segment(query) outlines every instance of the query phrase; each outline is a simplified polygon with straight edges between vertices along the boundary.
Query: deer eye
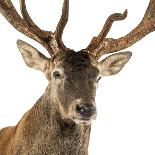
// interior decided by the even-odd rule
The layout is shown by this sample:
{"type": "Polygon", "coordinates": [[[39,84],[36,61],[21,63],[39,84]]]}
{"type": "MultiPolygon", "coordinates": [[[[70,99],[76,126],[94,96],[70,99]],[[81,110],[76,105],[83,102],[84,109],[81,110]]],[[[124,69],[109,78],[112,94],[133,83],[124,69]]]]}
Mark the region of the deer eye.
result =
{"type": "Polygon", "coordinates": [[[54,71],[56,72],[53,72],[53,77],[56,79],[60,78],[61,76],[59,72],[58,71],[54,71]]]}
{"type": "Polygon", "coordinates": [[[101,77],[99,77],[96,82],[97,83],[100,81],[101,77]]]}

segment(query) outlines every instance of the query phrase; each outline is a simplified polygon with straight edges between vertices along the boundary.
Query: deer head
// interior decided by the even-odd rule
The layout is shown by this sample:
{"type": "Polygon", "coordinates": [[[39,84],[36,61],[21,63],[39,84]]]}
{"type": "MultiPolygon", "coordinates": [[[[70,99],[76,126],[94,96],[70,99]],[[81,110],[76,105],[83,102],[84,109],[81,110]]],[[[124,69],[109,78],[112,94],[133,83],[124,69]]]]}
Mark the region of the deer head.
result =
{"type": "Polygon", "coordinates": [[[48,87],[49,97],[51,101],[57,108],[62,118],[66,119],[70,119],[78,124],[90,124],[92,119],[96,118],[96,112],[95,95],[97,86],[99,81],[101,77],[108,76],[116,74],[121,71],[121,70],[131,57],[131,52],[120,52],[109,56],[103,60],[99,61],[99,59],[102,55],[119,51],[129,47],[144,37],[155,29],[155,12],[154,14],[155,6],[155,0],[150,0],[148,8],[143,19],[139,25],[127,35],[123,37],[116,39],[106,37],[111,28],[114,21],[118,21],[123,20],[127,17],[127,9],[123,14],[119,13],[116,13],[109,16],[104,25],[103,28],[98,36],[93,38],[91,42],[86,49],[76,52],[66,47],[62,41],[62,37],[63,31],[66,25],[68,20],[69,8],[69,0],[64,0],[62,15],[54,33],[50,31],[46,31],[39,28],[33,21],[27,11],[25,3],[25,0],[20,0],[20,2],[22,17],[18,14],[10,0],[0,0],[0,11],[12,26],[22,33],[40,43],[47,50],[51,57],[52,58],[48,58],[41,53],[36,49],[23,41],[19,40],[17,42],[18,47],[22,55],[25,62],[28,66],[43,72],[49,82],[48,87]]]}

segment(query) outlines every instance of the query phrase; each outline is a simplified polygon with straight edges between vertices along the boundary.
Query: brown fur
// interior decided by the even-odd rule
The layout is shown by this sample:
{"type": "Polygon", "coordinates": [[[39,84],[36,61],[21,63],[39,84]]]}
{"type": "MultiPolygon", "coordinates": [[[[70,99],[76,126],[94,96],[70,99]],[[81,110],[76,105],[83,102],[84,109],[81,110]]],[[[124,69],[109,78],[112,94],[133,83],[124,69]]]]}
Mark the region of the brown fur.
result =
{"type": "MultiPolygon", "coordinates": [[[[88,155],[88,148],[89,138],[91,126],[82,124],[80,125],[76,124],[72,119],[65,118],[63,112],[59,108],[58,103],[53,100],[51,83],[50,82],[45,92],[41,98],[37,102],[32,109],[28,111],[17,125],[18,126],[5,128],[0,131],[0,154],[3,155],[38,155],[70,155],[74,154],[75,155],[88,155]]],[[[71,95],[68,95],[68,101],[63,98],[65,97],[60,95],[60,101],[63,100],[69,103],[68,106],[65,102],[61,102],[62,107],[67,110],[70,106],[69,102],[70,102],[79,96],[84,98],[88,97],[85,92],[82,96],[82,93],[78,93],[82,85],[75,86],[77,90],[74,94],[72,90],[74,85],[70,85],[70,83],[75,83],[75,80],[79,82],[79,78],[78,75],[82,75],[79,71],[86,71],[89,67],[97,71],[93,73],[90,69],[87,72],[86,77],[82,77],[88,79],[88,75],[95,78],[98,72],[98,70],[91,65],[90,58],[87,53],[74,53],[69,54],[63,54],[58,56],[54,61],[59,62],[63,61],[62,63],[66,73],[64,74],[71,75],[67,78],[71,81],[65,83],[66,90],[66,94],[70,93],[71,95]],[[73,60],[76,59],[76,62],[70,60],[73,60]],[[72,99],[71,96],[75,96],[72,99]],[[83,66],[82,69],[80,66],[83,66]],[[79,70],[78,66],[79,65],[79,70]]],[[[89,89],[83,89],[86,91],[89,89]]],[[[86,80],[83,82],[87,82],[86,80]]],[[[94,98],[94,96],[91,97],[94,98]]]]}
{"type": "Polygon", "coordinates": [[[19,124],[15,127],[11,127],[3,129],[2,130],[0,134],[0,154],[3,155],[29,155],[27,154],[36,155],[41,155],[46,154],[50,155],[63,154],[70,155],[68,154],[82,155],[87,154],[88,141],[88,137],[90,132],[90,126],[86,127],[87,126],[79,126],[72,122],[71,123],[66,121],[66,122],[60,119],[62,118],[56,117],[57,114],[53,107],[50,106],[48,102],[43,101],[44,95],[37,104],[36,106],[35,106],[28,112],[26,114],[22,119],[19,124]]]}

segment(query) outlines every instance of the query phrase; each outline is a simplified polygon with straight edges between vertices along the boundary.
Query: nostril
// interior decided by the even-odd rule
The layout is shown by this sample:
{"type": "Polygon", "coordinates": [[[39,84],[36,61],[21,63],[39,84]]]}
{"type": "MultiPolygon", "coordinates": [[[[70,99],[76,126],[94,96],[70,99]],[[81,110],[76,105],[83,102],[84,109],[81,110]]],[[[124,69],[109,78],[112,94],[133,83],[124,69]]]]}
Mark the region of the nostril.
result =
{"type": "Polygon", "coordinates": [[[82,105],[77,105],[76,109],[77,113],[78,111],[79,113],[84,111],[85,109],[86,108],[82,105]]]}
{"type": "Polygon", "coordinates": [[[79,114],[80,113],[81,116],[87,118],[91,117],[93,114],[94,116],[94,114],[96,110],[96,109],[93,105],[89,104],[80,104],[82,105],[78,105],[76,106],[76,110],[79,114]]]}

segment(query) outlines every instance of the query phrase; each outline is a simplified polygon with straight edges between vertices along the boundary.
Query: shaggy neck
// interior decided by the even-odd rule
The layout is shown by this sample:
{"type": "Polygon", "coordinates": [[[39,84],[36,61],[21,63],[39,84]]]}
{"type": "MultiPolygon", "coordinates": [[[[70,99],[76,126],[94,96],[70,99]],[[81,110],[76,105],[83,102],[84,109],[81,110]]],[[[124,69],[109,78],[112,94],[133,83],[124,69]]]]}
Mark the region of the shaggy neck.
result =
{"type": "Polygon", "coordinates": [[[22,121],[26,125],[20,125],[23,123],[19,123],[18,128],[18,129],[22,128],[22,132],[24,129],[24,133],[23,138],[28,145],[29,143],[33,144],[30,150],[30,154],[34,154],[31,152],[35,152],[39,155],[43,153],[38,149],[38,147],[43,149],[46,154],[66,154],[83,155],[87,155],[88,153],[88,147],[90,131],[91,126],[78,125],[76,124],[72,121],[68,119],[62,119],[58,109],[57,108],[50,98],[50,94],[49,93],[50,89],[48,87],[45,92],[41,98],[40,98],[32,109],[26,113],[22,120],[22,121]]]}

